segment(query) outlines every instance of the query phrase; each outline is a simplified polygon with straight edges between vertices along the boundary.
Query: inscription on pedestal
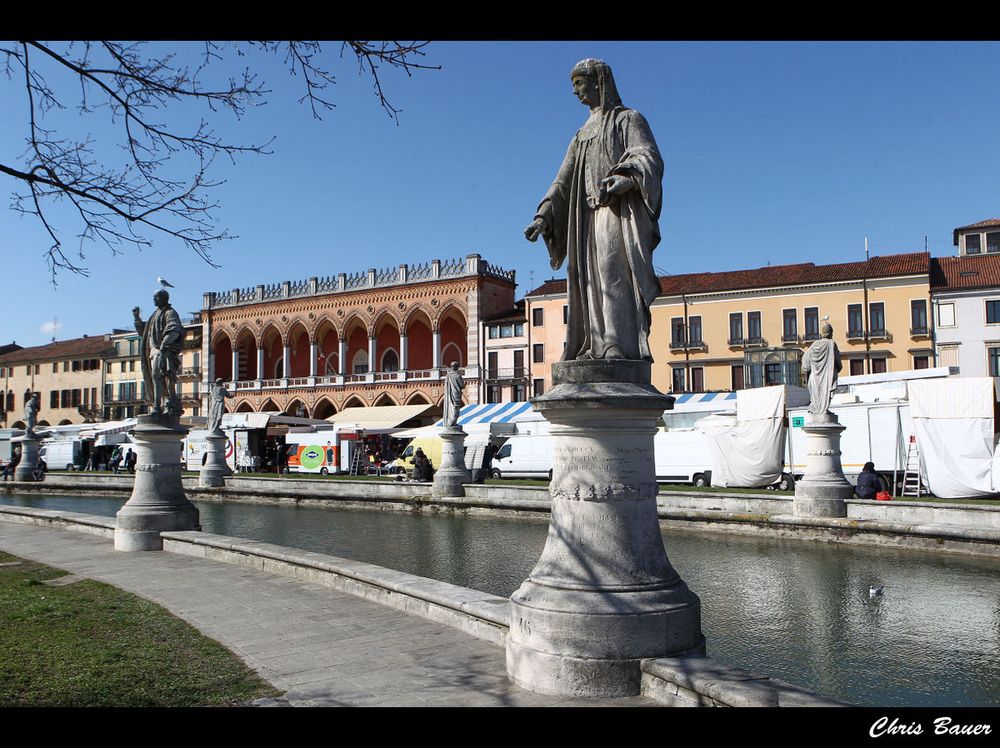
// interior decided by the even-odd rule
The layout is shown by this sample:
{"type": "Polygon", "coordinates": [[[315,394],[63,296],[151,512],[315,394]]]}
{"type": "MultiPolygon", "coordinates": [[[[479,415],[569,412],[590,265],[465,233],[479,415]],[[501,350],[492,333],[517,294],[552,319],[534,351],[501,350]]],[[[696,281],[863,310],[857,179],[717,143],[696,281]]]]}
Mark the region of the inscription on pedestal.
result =
{"type": "Polygon", "coordinates": [[[650,451],[638,446],[623,445],[607,447],[595,443],[573,444],[564,443],[571,437],[560,436],[555,439],[554,452],[553,479],[549,494],[554,498],[589,501],[640,500],[655,496],[659,488],[654,481],[616,480],[624,477],[631,478],[650,472],[650,451]]]}

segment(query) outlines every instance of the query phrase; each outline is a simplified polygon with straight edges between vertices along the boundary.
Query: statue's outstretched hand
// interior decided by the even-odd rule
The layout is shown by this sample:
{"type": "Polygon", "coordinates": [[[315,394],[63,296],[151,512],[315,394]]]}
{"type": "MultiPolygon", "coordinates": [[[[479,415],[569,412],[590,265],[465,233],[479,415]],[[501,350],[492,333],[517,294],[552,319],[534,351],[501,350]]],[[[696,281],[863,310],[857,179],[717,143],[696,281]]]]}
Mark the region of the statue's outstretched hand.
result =
{"type": "Polygon", "coordinates": [[[542,217],[537,217],[525,230],[525,235],[528,240],[532,242],[536,241],[538,237],[544,234],[548,231],[548,226],[546,221],[542,217]]]}

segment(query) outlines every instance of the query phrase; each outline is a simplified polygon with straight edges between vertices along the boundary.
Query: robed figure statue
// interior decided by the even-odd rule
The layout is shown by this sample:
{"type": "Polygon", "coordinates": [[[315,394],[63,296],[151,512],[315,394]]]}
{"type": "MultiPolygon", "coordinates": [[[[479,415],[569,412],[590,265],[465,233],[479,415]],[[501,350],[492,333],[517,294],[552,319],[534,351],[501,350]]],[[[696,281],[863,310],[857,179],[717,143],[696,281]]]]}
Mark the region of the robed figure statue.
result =
{"type": "Polygon", "coordinates": [[[648,340],[650,325],[650,306],[661,290],[650,258],[660,239],[658,220],[661,208],[662,159],[648,124],[641,114],[622,105],[610,67],[601,60],[585,59],[570,72],[574,93],[590,110],[590,116],[572,140],[554,182],[541,201],[534,220],[524,232],[529,241],[544,237],[553,270],[567,260],[568,310],[567,340],[562,360],[591,359],[652,360],[648,340]]]}
{"type": "Polygon", "coordinates": [[[809,412],[815,416],[828,414],[832,395],[837,385],[838,372],[843,368],[839,348],[832,339],[833,329],[828,322],[821,327],[821,338],[813,343],[802,358],[802,372],[808,379],[808,388],[810,395],[809,412]]]}
{"type": "Polygon", "coordinates": [[[146,393],[145,400],[153,406],[150,415],[158,417],[162,414],[179,417],[181,411],[180,402],[176,392],[176,384],[180,363],[183,329],[179,314],[169,305],[169,293],[163,289],[156,292],[153,298],[156,309],[144,323],[141,318],[139,306],[133,309],[135,329],[141,335],[140,348],[140,358],[146,393]]]}
{"type": "Polygon", "coordinates": [[[457,427],[458,418],[462,405],[462,394],[465,386],[464,379],[460,374],[458,362],[452,362],[445,383],[445,395],[443,405],[443,415],[442,426],[447,427],[457,427]]]}
{"type": "Polygon", "coordinates": [[[209,398],[209,405],[206,430],[211,433],[222,432],[221,428],[225,407],[225,399],[235,398],[235,394],[230,392],[226,389],[222,378],[217,378],[210,391],[209,398]]]}

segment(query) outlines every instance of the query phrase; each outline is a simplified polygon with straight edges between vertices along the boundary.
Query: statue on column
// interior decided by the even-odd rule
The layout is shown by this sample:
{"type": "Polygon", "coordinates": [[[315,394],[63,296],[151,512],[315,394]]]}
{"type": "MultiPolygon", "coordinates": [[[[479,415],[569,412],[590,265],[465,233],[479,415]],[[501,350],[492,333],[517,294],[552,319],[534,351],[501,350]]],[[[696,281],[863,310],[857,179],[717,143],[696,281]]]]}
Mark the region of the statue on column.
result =
{"type": "Polygon", "coordinates": [[[543,236],[549,252],[551,267],[557,270],[567,259],[568,320],[566,346],[561,360],[596,359],[652,360],[648,339],[650,328],[650,306],[661,290],[652,262],[652,253],[660,240],[658,220],[661,209],[663,162],[649,126],[641,114],[622,105],[610,67],[603,60],[585,59],[570,72],[574,95],[591,110],[588,119],[573,138],[556,178],[538,207],[534,220],[524,232],[530,242],[543,236]]]}
{"type": "Polygon", "coordinates": [[[169,294],[164,288],[154,294],[153,298],[156,309],[145,322],[141,319],[139,307],[133,308],[135,328],[140,335],[140,355],[143,378],[146,390],[145,401],[153,406],[150,415],[158,418],[162,415],[179,417],[181,410],[180,402],[176,390],[177,377],[180,366],[180,358],[183,335],[183,327],[178,313],[169,305],[169,294]]]}
{"type": "Polygon", "coordinates": [[[217,378],[209,394],[209,404],[207,424],[207,431],[211,433],[217,432],[221,432],[221,427],[225,406],[225,400],[235,398],[235,394],[231,393],[226,389],[222,378],[217,378]]]}
{"type": "Polygon", "coordinates": [[[462,404],[462,395],[465,385],[464,380],[459,371],[459,362],[452,362],[448,373],[446,377],[443,416],[443,427],[456,427],[462,404]]]}
{"type": "Polygon", "coordinates": [[[824,323],[821,329],[821,338],[813,343],[802,358],[802,370],[807,379],[810,396],[809,412],[815,416],[823,416],[828,414],[832,395],[837,385],[838,374],[842,368],[841,354],[837,345],[832,339],[833,330],[829,323],[824,323]]]}
{"type": "Polygon", "coordinates": [[[39,393],[34,393],[27,400],[25,404],[25,419],[26,427],[25,431],[27,436],[34,436],[36,432],[37,417],[40,409],[40,398],[39,393]]]}

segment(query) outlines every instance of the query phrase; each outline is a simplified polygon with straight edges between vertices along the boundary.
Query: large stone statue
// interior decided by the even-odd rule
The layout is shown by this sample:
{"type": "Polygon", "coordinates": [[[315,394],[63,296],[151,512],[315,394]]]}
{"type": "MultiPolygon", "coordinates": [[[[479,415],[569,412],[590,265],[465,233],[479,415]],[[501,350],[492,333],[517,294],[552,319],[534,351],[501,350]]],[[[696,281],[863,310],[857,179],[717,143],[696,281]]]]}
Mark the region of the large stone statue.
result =
{"type": "Polygon", "coordinates": [[[459,362],[452,362],[446,378],[443,414],[443,427],[456,427],[462,404],[462,395],[465,385],[464,380],[459,371],[459,362]]]}
{"type": "Polygon", "coordinates": [[[153,406],[150,415],[157,417],[163,414],[179,417],[181,410],[176,388],[183,334],[183,328],[179,314],[169,305],[169,294],[164,288],[154,294],[153,298],[156,309],[145,322],[141,320],[139,307],[133,308],[135,328],[141,336],[140,353],[142,370],[146,391],[145,400],[153,406]]]}
{"type": "Polygon", "coordinates": [[[652,360],[648,342],[651,304],[661,289],[650,258],[660,239],[658,223],[661,205],[662,160],[649,126],[640,113],[622,106],[609,65],[600,60],[586,59],[577,64],[570,73],[574,92],[591,114],[572,140],[554,182],[539,205],[534,221],[524,232],[529,241],[544,237],[554,270],[568,260],[567,278],[569,311],[566,346],[561,360],[594,359],[652,360]]]}
{"type": "Polygon", "coordinates": [[[832,339],[832,326],[826,322],[821,329],[821,338],[813,343],[803,357],[801,370],[808,379],[808,388],[810,395],[809,412],[815,416],[828,414],[831,397],[837,385],[838,372],[843,368],[839,348],[832,339]]]}
{"type": "Polygon", "coordinates": [[[38,393],[34,393],[25,404],[25,420],[26,426],[25,430],[27,435],[33,436],[36,431],[37,418],[40,407],[40,397],[38,393]]]}
{"type": "Polygon", "coordinates": [[[207,431],[211,433],[221,431],[221,425],[225,407],[225,400],[228,398],[235,398],[235,394],[229,392],[225,387],[222,378],[217,378],[209,394],[209,406],[207,424],[207,431]]]}

